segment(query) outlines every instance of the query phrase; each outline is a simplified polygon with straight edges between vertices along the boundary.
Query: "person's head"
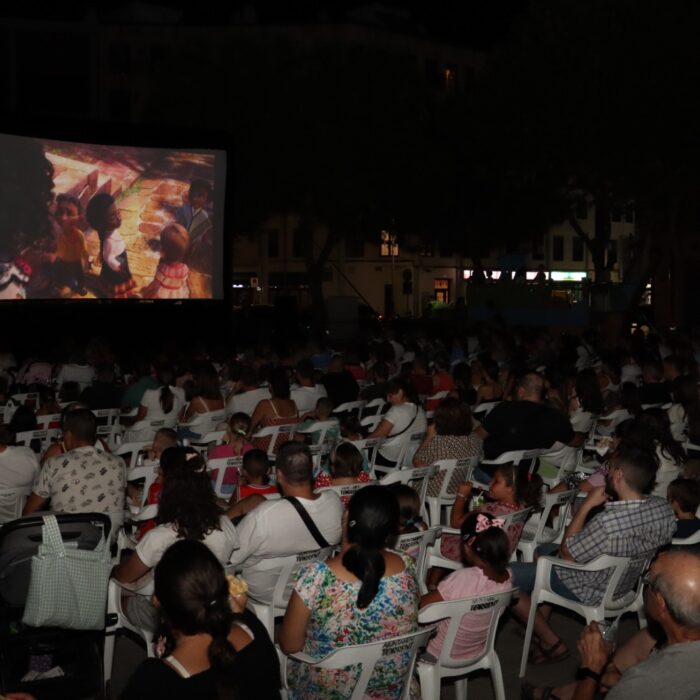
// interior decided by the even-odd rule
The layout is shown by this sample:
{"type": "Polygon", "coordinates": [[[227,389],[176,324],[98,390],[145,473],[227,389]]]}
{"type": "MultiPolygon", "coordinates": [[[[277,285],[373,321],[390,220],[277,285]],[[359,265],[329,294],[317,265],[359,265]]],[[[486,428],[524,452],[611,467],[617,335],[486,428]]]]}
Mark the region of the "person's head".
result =
{"type": "Polygon", "coordinates": [[[177,433],[172,428],[160,428],[155,434],[149,456],[153,459],[159,460],[163,452],[168,448],[177,446],[177,433]]]}
{"type": "Polygon", "coordinates": [[[270,372],[269,381],[270,390],[273,398],[284,399],[290,399],[290,386],[288,377],[286,371],[282,368],[275,368],[270,372]]]}
{"type": "Polygon", "coordinates": [[[86,218],[91,227],[95,229],[102,238],[105,233],[115,230],[121,226],[121,218],[119,210],[116,205],[114,197],[106,193],[98,193],[91,198],[86,208],[86,218]]]}
{"type": "Polygon", "coordinates": [[[356,576],[362,583],[357,600],[357,607],[364,610],[374,599],[385,570],[385,564],[382,552],[386,545],[388,538],[397,533],[399,524],[399,506],[396,496],[385,487],[377,485],[369,485],[356,492],[351,498],[346,512],[345,529],[345,536],[348,547],[343,555],[342,562],[346,569],[356,576]]]}
{"type": "Polygon", "coordinates": [[[663,370],[661,362],[654,360],[648,360],[643,363],[642,370],[642,376],[644,384],[651,384],[663,382],[663,370]]]}
{"type": "Polygon", "coordinates": [[[403,379],[395,378],[388,382],[386,393],[388,403],[394,406],[406,403],[417,403],[417,397],[414,389],[411,383],[403,379]]]}
{"type": "Polygon", "coordinates": [[[435,410],[434,417],[435,430],[438,435],[447,435],[462,436],[471,434],[473,425],[471,412],[469,406],[461,400],[448,397],[441,401],[435,410]]]}
{"type": "Polygon", "coordinates": [[[313,385],[315,376],[314,367],[312,361],[307,358],[303,358],[298,363],[296,367],[296,377],[298,382],[303,385],[313,385]]]}
{"type": "Polygon", "coordinates": [[[313,476],[312,456],[307,445],[298,442],[290,441],[280,447],[276,456],[276,470],[278,482],[283,489],[288,485],[292,487],[310,487],[313,476]]]}
{"type": "Polygon", "coordinates": [[[86,408],[71,411],[66,415],[63,425],[63,440],[67,450],[82,446],[94,445],[97,433],[97,425],[96,418],[93,412],[86,408]]]}
{"type": "Polygon", "coordinates": [[[460,529],[462,544],[462,554],[468,565],[491,569],[492,573],[500,575],[506,572],[510,556],[510,547],[508,538],[503,528],[503,521],[486,512],[473,513],[463,521],[460,529]]]}
{"type": "Polygon", "coordinates": [[[540,374],[536,372],[528,372],[519,379],[516,386],[516,394],[517,400],[524,400],[539,403],[543,402],[544,388],[544,377],[540,374]]]}
{"type": "Polygon", "coordinates": [[[211,200],[213,191],[209,182],[202,179],[196,179],[191,182],[188,194],[188,199],[191,206],[195,209],[200,209],[205,207],[211,200]]]}
{"type": "Polygon", "coordinates": [[[16,137],[2,134],[0,138],[0,210],[4,214],[0,218],[0,256],[11,260],[23,249],[42,239],[47,239],[50,235],[49,207],[52,201],[53,177],[54,172],[52,164],[45,156],[43,147],[40,142],[33,139],[16,137]]]}
{"type": "Polygon", "coordinates": [[[668,484],[667,494],[667,498],[676,516],[679,517],[682,515],[689,516],[694,516],[700,506],[700,482],[685,478],[677,478],[668,484]]]}
{"type": "Polygon", "coordinates": [[[342,416],[339,421],[339,428],[341,437],[350,440],[358,440],[363,438],[363,431],[359,416],[349,413],[342,416]]]}
{"type": "Polygon", "coordinates": [[[359,449],[349,442],[341,442],[337,446],[333,454],[330,466],[331,475],[335,478],[357,478],[362,471],[363,467],[363,454],[359,449]]]}
{"type": "Polygon", "coordinates": [[[82,208],[79,199],[73,195],[67,194],[59,194],[56,198],[56,207],[54,217],[64,233],[69,233],[80,223],[82,216],[82,208]]]}
{"type": "Polygon", "coordinates": [[[160,524],[169,524],[175,527],[179,537],[197,540],[203,540],[207,533],[219,528],[219,511],[204,458],[195,450],[189,447],[170,447],[161,453],[161,466],[163,477],[163,484],[156,521],[160,524]]]}
{"type": "Polygon", "coordinates": [[[185,260],[187,256],[189,248],[189,236],[186,229],[181,225],[174,223],[170,223],[163,228],[160,235],[161,251],[162,258],[165,263],[170,264],[181,262],[185,260]]]}
{"type": "Polygon", "coordinates": [[[598,415],[604,413],[604,401],[601,393],[597,375],[593,369],[585,369],[577,374],[575,382],[575,390],[578,401],[583,411],[598,415]]]}
{"type": "Polygon", "coordinates": [[[250,430],[251,424],[250,416],[242,412],[237,412],[232,415],[228,422],[227,435],[228,442],[239,442],[245,439],[250,430]]]}
{"type": "Polygon", "coordinates": [[[195,376],[195,395],[206,399],[217,400],[221,400],[221,393],[219,383],[219,378],[215,368],[209,364],[205,364],[197,369],[195,376]]]}
{"type": "Polygon", "coordinates": [[[326,421],[331,418],[334,406],[332,400],[326,397],[318,398],[315,408],[315,412],[317,417],[319,421],[326,421]]]}
{"type": "Polygon", "coordinates": [[[522,508],[529,507],[535,508],[539,506],[542,498],[542,480],[538,473],[533,474],[529,472],[529,463],[526,461],[519,465],[508,463],[497,466],[489,486],[488,496],[492,499],[499,502],[512,503],[522,508]]]}
{"type": "MultiPolygon", "coordinates": [[[[155,568],[153,602],[157,610],[166,641],[166,653],[170,654],[174,650],[176,637],[209,634],[212,640],[207,651],[209,662],[219,684],[230,683],[235,674],[230,669],[237,655],[228,639],[232,624],[237,615],[230,610],[228,583],[223,568],[211,550],[205,544],[189,539],[180,539],[166,550],[155,568]]],[[[227,693],[219,690],[219,697],[232,697],[230,688],[227,693]]]]}
{"type": "Polygon", "coordinates": [[[679,632],[685,637],[700,638],[700,554],[679,549],[659,555],[653,562],[645,579],[645,607],[650,617],[660,623],[666,633],[679,632]]]}
{"type": "Polygon", "coordinates": [[[659,461],[654,453],[634,446],[628,446],[623,442],[611,457],[609,461],[609,469],[606,478],[606,493],[615,500],[626,500],[639,498],[644,494],[650,493],[654,486],[659,461]]]}
{"type": "Polygon", "coordinates": [[[267,454],[262,450],[258,449],[254,449],[248,451],[243,457],[241,469],[247,483],[256,484],[264,484],[268,477],[270,470],[270,463],[267,454]]]}
{"type": "Polygon", "coordinates": [[[399,533],[418,532],[418,527],[422,522],[420,515],[420,501],[419,494],[407,484],[396,482],[386,487],[396,496],[399,504],[399,533]]]}

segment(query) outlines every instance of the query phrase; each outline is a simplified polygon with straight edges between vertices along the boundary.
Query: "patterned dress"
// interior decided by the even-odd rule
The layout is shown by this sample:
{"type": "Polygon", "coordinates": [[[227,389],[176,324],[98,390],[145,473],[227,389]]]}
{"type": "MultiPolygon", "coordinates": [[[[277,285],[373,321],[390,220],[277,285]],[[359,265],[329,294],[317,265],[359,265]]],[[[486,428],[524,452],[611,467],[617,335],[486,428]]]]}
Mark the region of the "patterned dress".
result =
{"type": "Polygon", "coordinates": [[[154,279],[149,285],[142,290],[142,298],[167,299],[187,299],[190,295],[188,284],[189,269],[187,265],[183,263],[176,263],[168,264],[161,261],[157,267],[154,279]]]}
{"type": "MultiPolygon", "coordinates": [[[[404,572],[382,578],[376,596],[366,609],[360,610],[356,604],[361,582],[341,581],[324,562],[312,562],[298,573],[295,590],[310,613],[303,652],[317,658],[325,656],[336,648],[391,638],[416,631],[418,595],[413,559],[401,554],[405,566],[404,572]]],[[[288,668],[289,700],[341,700],[349,697],[361,671],[359,665],[340,670],[324,670],[290,661],[288,668]]],[[[410,652],[387,657],[378,664],[368,687],[366,697],[376,700],[400,699],[403,688],[400,682],[401,673],[410,659],[410,652]]]]}

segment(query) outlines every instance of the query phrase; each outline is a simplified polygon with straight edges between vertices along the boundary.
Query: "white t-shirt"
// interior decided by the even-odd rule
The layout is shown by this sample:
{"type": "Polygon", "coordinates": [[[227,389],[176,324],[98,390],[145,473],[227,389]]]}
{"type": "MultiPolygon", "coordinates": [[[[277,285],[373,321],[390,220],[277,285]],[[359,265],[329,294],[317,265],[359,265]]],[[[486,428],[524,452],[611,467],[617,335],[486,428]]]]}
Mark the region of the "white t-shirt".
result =
{"type": "Polygon", "coordinates": [[[302,386],[295,385],[291,390],[290,397],[296,404],[299,414],[303,414],[314,410],[319,399],[327,397],[327,393],[325,388],[322,384],[317,384],[312,387],[302,386]]]}
{"type": "Polygon", "coordinates": [[[39,463],[36,455],[30,448],[19,446],[7,446],[0,454],[0,488],[16,488],[33,485],[36,477],[39,471],[39,463]]]}
{"type": "Polygon", "coordinates": [[[61,369],[56,379],[56,383],[59,387],[66,382],[76,382],[80,385],[80,389],[83,390],[92,383],[95,377],[94,369],[90,365],[69,364],[65,364],[61,369]]]}
{"type": "Polygon", "coordinates": [[[164,413],[160,403],[160,398],[161,388],[153,389],[145,391],[140,403],[148,411],[145,419],[150,421],[164,419],[174,425],[177,421],[178,416],[185,403],[185,393],[182,387],[169,386],[169,387],[174,396],[172,411],[166,414],[164,413]]]}
{"type": "MultiPolygon", "coordinates": [[[[311,534],[300,516],[289,502],[283,499],[263,503],[247,514],[239,524],[238,529],[241,545],[231,558],[232,564],[241,566],[243,579],[247,581],[251,595],[262,601],[271,599],[277,577],[274,571],[256,571],[256,565],[263,560],[319,549],[319,545],[311,534]]],[[[338,495],[331,491],[322,491],[316,500],[298,499],[329,544],[334,546],[340,542],[343,507],[338,495]]]]}
{"type": "MultiPolygon", "coordinates": [[[[143,563],[152,569],[157,565],[166,550],[179,539],[176,531],[170,524],[161,524],[148,532],[136,546],[136,552],[143,563]]],[[[203,542],[214,554],[222,565],[228,563],[232,553],[239,543],[239,537],[236,529],[228,517],[221,515],[219,520],[220,530],[214,530],[205,536],[203,542]]]]}
{"type": "Polygon", "coordinates": [[[238,394],[230,399],[226,407],[226,415],[231,417],[234,413],[241,412],[251,416],[259,401],[272,398],[268,387],[261,387],[238,394]]]}
{"type": "Polygon", "coordinates": [[[412,403],[403,403],[390,408],[382,419],[390,422],[393,426],[388,438],[378,451],[385,459],[395,462],[399,459],[404,442],[411,433],[425,431],[427,427],[427,422],[425,414],[422,408],[412,403]],[[396,434],[396,439],[390,439],[396,434]]]}

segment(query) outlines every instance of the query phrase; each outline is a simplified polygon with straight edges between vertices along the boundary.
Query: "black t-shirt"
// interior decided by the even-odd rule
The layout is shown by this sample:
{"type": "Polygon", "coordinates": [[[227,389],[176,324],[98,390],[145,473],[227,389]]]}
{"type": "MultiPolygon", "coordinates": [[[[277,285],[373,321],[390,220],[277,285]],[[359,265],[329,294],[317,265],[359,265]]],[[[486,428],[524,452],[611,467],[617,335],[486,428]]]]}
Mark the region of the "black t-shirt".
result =
{"type": "Polygon", "coordinates": [[[482,424],[488,435],[484,443],[484,454],[487,459],[492,459],[507,451],[551,448],[557,442],[567,444],[573,440],[574,432],[568,418],[563,414],[544,404],[524,400],[522,401],[502,401],[484,419],[482,424]]]}
{"type": "MultiPolygon", "coordinates": [[[[273,645],[262,623],[250,611],[245,611],[239,619],[250,629],[254,636],[254,640],[238,653],[231,675],[233,687],[230,700],[279,700],[281,683],[278,658],[273,645]]],[[[158,697],[167,700],[218,700],[216,675],[211,669],[185,679],[164,661],[157,659],[147,659],[137,668],[120,696],[120,700],[153,700],[158,697]]]]}

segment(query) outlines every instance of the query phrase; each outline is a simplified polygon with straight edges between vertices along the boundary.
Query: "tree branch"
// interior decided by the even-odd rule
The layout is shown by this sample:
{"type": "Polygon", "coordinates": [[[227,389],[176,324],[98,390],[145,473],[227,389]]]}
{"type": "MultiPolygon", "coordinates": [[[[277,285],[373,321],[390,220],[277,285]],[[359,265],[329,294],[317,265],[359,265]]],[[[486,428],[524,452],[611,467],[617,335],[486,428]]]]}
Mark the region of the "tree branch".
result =
{"type": "Polygon", "coordinates": [[[580,236],[590,247],[592,243],[592,239],[580,225],[575,217],[571,216],[568,220],[569,223],[579,237],[580,236]]]}

